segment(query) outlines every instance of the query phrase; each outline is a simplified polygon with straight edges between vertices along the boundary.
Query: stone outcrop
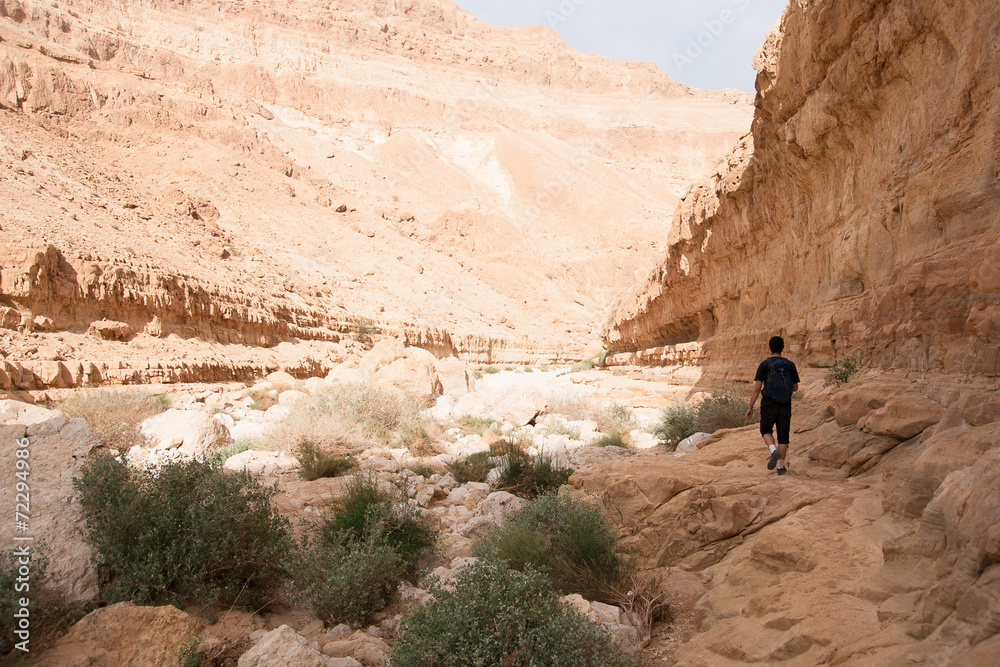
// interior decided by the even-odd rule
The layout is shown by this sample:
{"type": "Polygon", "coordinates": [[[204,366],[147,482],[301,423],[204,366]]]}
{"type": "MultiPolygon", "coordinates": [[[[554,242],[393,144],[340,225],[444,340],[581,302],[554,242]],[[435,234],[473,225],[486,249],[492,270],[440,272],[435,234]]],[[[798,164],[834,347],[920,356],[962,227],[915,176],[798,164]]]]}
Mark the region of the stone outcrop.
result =
{"type": "Polygon", "coordinates": [[[98,444],[86,422],[81,419],[67,419],[61,413],[14,401],[4,400],[0,402],[0,473],[5,481],[4,487],[13,502],[17,474],[15,450],[21,449],[23,439],[29,440],[27,461],[30,467],[27,480],[29,503],[25,530],[18,530],[13,519],[0,524],[0,539],[6,545],[22,545],[13,538],[29,536],[34,539],[28,543],[34,552],[44,549],[48,559],[47,586],[66,601],[78,603],[90,602],[97,597],[97,573],[92,562],[95,550],[81,537],[84,524],[80,507],[72,483],[90,453],[98,444]]]}
{"type": "Polygon", "coordinates": [[[196,647],[203,623],[174,606],[151,607],[137,606],[130,602],[121,603],[95,610],[78,622],[35,664],[51,667],[116,667],[124,665],[142,665],[150,667],[175,667],[186,645],[196,647]]]}
{"type": "Polygon", "coordinates": [[[712,178],[689,191],[672,221],[668,251],[643,285],[620,299],[603,333],[614,363],[709,364],[728,371],[737,360],[758,356],[770,335],[783,334],[791,357],[821,368],[860,351],[866,364],[877,368],[996,375],[1000,350],[1000,277],[995,260],[1000,212],[1000,128],[1000,89],[992,73],[1000,69],[1000,56],[992,47],[1000,20],[1000,7],[985,2],[866,1],[849,3],[792,2],[755,59],[758,92],[752,131],[712,178]]]}
{"type": "Polygon", "coordinates": [[[1000,486],[1000,415],[993,411],[994,421],[973,425],[962,416],[989,413],[997,384],[971,386],[940,381],[926,385],[918,396],[910,382],[885,380],[857,384],[824,400],[797,406],[788,475],[780,478],[765,469],[766,453],[755,426],[722,432],[698,443],[699,450],[678,460],[652,456],[641,463],[612,461],[578,473],[569,481],[575,492],[597,496],[620,527],[620,535],[642,565],[661,574],[674,618],[669,664],[703,665],[790,661],[796,664],[890,665],[921,661],[928,664],[979,665],[995,646],[1000,619],[1000,564],[997,491],[1000,486]],[[871,405],[851,424],[841,427],[843,396],[873,395],[881,390],[883,405],[871,405]],[[899,410],[902,405],[918,406],[920,411],[899,410]]]}

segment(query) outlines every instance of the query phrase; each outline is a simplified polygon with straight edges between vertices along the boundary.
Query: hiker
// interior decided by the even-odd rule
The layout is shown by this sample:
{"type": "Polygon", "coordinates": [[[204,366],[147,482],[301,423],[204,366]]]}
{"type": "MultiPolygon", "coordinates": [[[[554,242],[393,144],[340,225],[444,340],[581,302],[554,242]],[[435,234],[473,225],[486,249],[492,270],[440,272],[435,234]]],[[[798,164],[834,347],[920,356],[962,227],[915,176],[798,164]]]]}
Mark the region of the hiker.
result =
{"type": "Polygon", "coordinates": [[[759,365],[754,378],[754,385],[750,404],[746,414],[748,420],[752,419],[754,406],[759,395],[762,395],[760,409],[760,431],[771,452],[767,467],[769,471],[777,468],[777,475],[786,475],[787,450],[789,443],[792,393],[798,390],[799,377],[794,363],[783,357],[784,341],[780,336],[774,336],[769,341],[770,356],[759,365]],[[777,434],[777,445],[772,430],[776,428],[777,434]]]}

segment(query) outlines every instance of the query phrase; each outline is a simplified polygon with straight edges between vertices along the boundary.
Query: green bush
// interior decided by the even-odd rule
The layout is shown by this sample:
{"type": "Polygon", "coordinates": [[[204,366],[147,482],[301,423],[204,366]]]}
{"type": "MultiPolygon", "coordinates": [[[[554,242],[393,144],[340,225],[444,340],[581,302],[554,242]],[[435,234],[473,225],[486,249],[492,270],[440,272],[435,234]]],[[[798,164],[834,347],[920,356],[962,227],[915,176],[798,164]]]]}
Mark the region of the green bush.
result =
{"type": "Polygon", "coordinates": [[[830,369],[828,376],[829,381],[838,386],[842,385],[848,382],[853,375],[857,373],[862,362],[862,353],[856,355],[848,356],[841,359],[830,369]]]}
{"type": "Polygon", "coordinates": [[[676,399],[673,404],[664,409],[659,423],[653,430],[653,434],[657,436],[660,442],[665,445],[675,447],[683,440],[696,432],[695,425],[697,418],[697,410],[695,406],[676,399]]]}
{"type": "Polygon", "coordinates": [[[100,442],[106,447],[124,452],[136,445],[144,445],[144,439],[138,429],[142,421],[169,408],[169,399],[163,394],[152,394],[136,390],[124,390],[118,391],[99,390],[78,393],[58,406],[59,410],[69,417],[85,419],[100,442]]]}
{"type": "Polygon", "coordinates": [[[500,372],[500,369],[497,368],[493,366],[489,366],[483,369],[482,368],[482,372],[486,374],[496,374],[500,372]]]}
{"type": "Polygon", "coordinates": [[[508,516],[502,524],[476,543],[475,552],[477,556],[507,561],[513,569],[522,570],[530,566],[547,575],[557,590],[566,593],[579,593],[589,600],[612,600],[612,592],[633,569],[631,561],[617,552],[617,535],[600,508],[587,502],[569,497],[546,495],[529,502],[508,516]]]}
{"type": "Polygon", "coordinates": [[[565,436],[572,440],[581,440],[581,434],[579,428],[564,421],[558,421],[550,426],[545,427],[541,432],[545,435],[560,435],[565,436]]]}
{"type": "Polygon", "coordinates": [[[360,543],[376,532],[381,533],[403,561],[407,575],[415,571],[417,562],[434,543],[435,535],[422,519],[417,509],[406,502],[398,491],[390,491],[379,486],[377,478],[372,475],[356,475],[346,486],[344,497],[330,517],[320,528],[320,539],[327,544],[336,544],[344,538],[360,543]]]}
{"type": "Polygon", "coordinates": [[[494,466],[491,460],[493,455],[488,451],[471,454],[447,464],[446,468],[455,478],[459,483],[464,484],[470,482],[485,482],[488,474],[494,466]]]}
{"type": "Polygon", "coordinates": [[[304,546],[299,556],[293,560],[290,567],[292,578],[292,594],[296,601],[306,604],[321,618],[331,623],[345,622],[355,626],[361,625],[371,613],[385,607],[400,584],[406,565],[380,526],[374,526],[359,538],[346,532],[334,533],[304,546]]]}
{"type": "Polygon", "coordinates": [[[734,388],[715,392],[693,405],[678,401],[664,409],[660,421],[653,431],[663,445],[675,446],[681,441],[697,432],[713,433],[721,429],[742,427],[759,421],[759,415],[755,414],[754,418],[749,422],[746,418],[747,401],[743,393],[734,388]]]}
{"type": "Polygon", "coordinates": [[[337,477],[357,466],[353,457],[332,455],[322,450],[308,440],[300,442],[296,455],[300,465],[300,474],[305,480],[312,481],[322,478],[337,477]]]}
{"type": "Polygon", "coordinates": [[[240,441],[224,447],[210,450],[204,454],[204,461],[221,466],[231,457],[240,453],[247,451],[252,448],[251,443],[244,441],[240,441]]]}
{"type": "Polygon", "coordinates": [[[381,332],[380,328],[376,324],[371,318],[355,318],[352,322],[355,329],[354,340],[361,344],[366,349],[371,349],[374,343],[373,337],[381,332]]]}
{"type": "Polygon", "coordinates": [[[494,667],[531,667],[545,665],[583,667],[614,667],[633,664],[613,642],[605,628],[592,622],[567,605],[560,602],[546,577],[530,568],[522,572],[509,570],[503,563],[483,560],[457,575],[454,590],[437,587],[432,589],[434,600],[402,621],[400,640],[391,654],[390,667],[494,667]]]}
{"type": "Polygon", "coordinates": [[[86,524],[85,537],[96,549],[96,564],[105,575],[101,589],[104,600],[155,603],[188,601],[199,604],[232,603],[256,609],[270,601],[285,576],[283,565],[293,547],[286,522],[270,505],[277,488],[262,487],[246,472],[230,473],[213,464],[198,460],[164,464],[158,471],[132,469],[120,459],[105,454],[89,459],[74,482],[86,524]]]}
{"type": "Polygon", "coordinates": [[[494,486],[499,490],[504,490],[524,498],[533,498],[549,491],[555,490],[567,482],[574,469],[559,466],[549,456],[542,454],[533,457],[525,451],[522,445],[508,438],[504,438],[490,446],[493,458],[499,459],[500,475],[494,486]]]}
{"type": "Polygon", "coordinates": [[[610,446],[616,446],[626,448],[631,447],[631,439],[630,432],[636,425],[636,419],[631,409],[626,406],[617,403],[613,403],[596,415],[597,429],[606,435],[590,445],[601,447],[610,446]]]}
{"type": "Polygon", "coordinates": [[[611,433],[603,435],[590,443],[591,447],[610,447],[631,448],[631,440],[627,433],[623,433],[619,431],[615,431],[611,433]]]}

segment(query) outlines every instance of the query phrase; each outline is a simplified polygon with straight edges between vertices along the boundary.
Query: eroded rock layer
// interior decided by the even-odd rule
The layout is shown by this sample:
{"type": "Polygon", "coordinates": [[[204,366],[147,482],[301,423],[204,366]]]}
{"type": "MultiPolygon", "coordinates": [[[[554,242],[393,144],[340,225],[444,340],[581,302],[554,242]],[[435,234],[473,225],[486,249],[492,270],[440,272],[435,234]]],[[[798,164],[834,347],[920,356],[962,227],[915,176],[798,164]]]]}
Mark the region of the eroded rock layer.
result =
{"type": "Polygon", "coordinates": [[[1000,50],[1000,6],[992,2],[924,2],[920,0],[863,1],[859,2],[792,2],[756,58],[758,96],[752,130],[714,178],[688,192],[677,210],[666,256],[641,287],[619,300],[603,335],[617,362],[682,363],[693,360],[731,370],[736,360],[759,356],[769,335],[784,334],[790,355],[814,366],[828,366],[844,355],[862,352],[868,364],[885,369],[996,375],[1000,349],[1000,143],[1000,50]]]}
{"type": "Polygon", "coordinates": [[[113,360],[140,371],[147,362],[195,367],[258,363],[249,349],[273,349],[283,342],[310,341],[315,349],[284,357],[291,368],[307,357],[336,362],[338,338],[357,332],[356,319],[474,360],[495,363],[578,358],[598,343],[599,321],[614,297],[649,269],[662,242],[662,226],[691,182],[708,174],[749,124],[752,109],[746,94],[693,91],[672,81],[652,66],[578,54],[545,28],[502,29],[481,24],[447,0],[403,2],[183,2],[87,0],[70,5],[0,0],[0,200],[0,298],[3,351],[10,362],[113,360]],[[50,346],[72,348],[57,354],[43,353],[50,346]]]}

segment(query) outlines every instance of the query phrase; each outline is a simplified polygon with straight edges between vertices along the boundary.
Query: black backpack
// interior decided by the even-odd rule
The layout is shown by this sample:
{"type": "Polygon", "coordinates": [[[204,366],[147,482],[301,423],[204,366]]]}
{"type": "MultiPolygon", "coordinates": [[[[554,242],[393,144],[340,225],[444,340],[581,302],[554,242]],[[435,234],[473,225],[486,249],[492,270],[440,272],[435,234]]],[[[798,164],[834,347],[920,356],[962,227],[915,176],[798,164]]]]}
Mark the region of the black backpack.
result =
{"type": "Polygon", "coordinates": [[[794,385],[790,362],[783,358],[768,359],[768,374],[766,378],[763,395],[777,403],[786,404],[791,403],[794,385]]]}

